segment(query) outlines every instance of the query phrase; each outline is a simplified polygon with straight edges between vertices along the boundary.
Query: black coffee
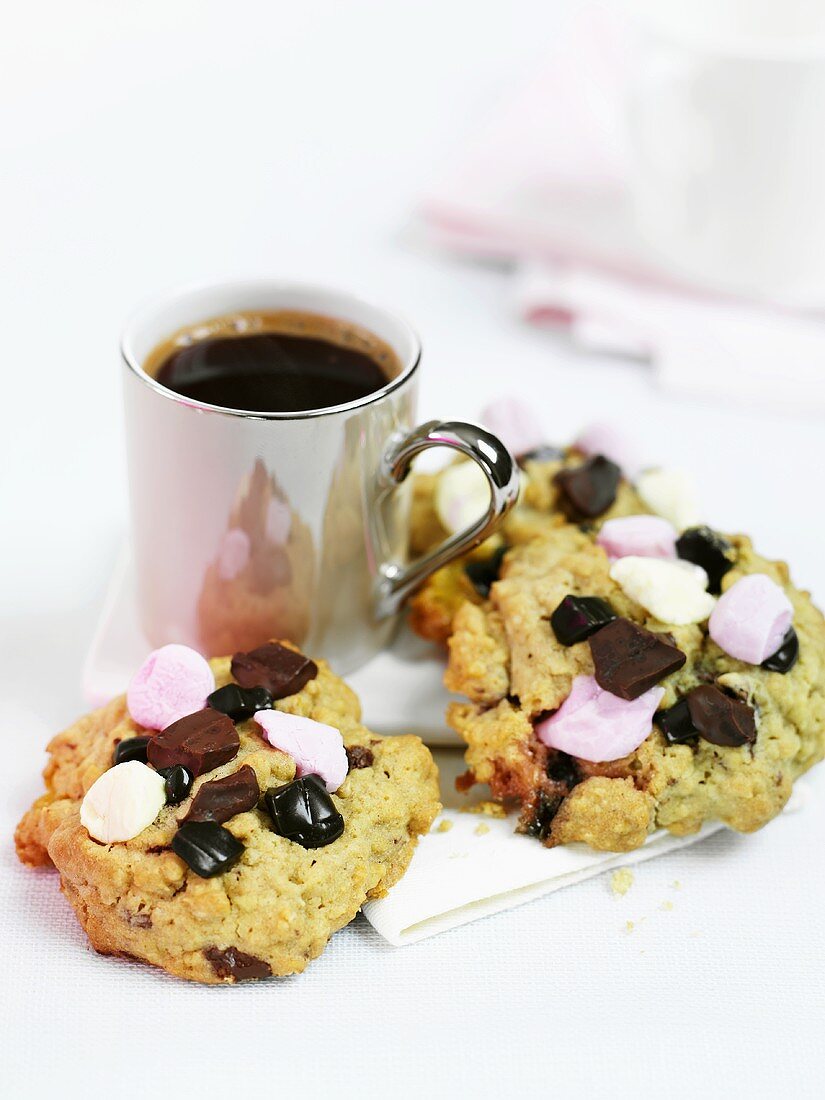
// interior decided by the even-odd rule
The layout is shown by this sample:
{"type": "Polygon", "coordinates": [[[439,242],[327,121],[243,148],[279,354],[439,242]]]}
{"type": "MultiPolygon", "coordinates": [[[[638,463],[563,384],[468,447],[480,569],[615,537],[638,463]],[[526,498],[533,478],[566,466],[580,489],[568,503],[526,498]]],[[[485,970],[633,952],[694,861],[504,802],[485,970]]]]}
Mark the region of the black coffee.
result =
{"type": "Polygon", "coordinates": [[[179,394],[202,403],[257,412],[296,412],[341,405],[367,396],[381,388],[401,370],[393,349],[367,331],[332,318],[284,311],[280,313],[248,313],[217,319],[177,334],[154,351],[145,367],[162,385],[179,394]]]}

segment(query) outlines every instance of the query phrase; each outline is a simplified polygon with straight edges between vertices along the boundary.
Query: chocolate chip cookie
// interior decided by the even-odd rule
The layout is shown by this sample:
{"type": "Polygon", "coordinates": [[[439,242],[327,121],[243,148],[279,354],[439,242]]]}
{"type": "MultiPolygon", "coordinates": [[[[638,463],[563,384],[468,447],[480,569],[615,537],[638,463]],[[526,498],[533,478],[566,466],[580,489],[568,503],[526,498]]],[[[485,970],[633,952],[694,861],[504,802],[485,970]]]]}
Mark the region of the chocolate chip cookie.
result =
{"type": "Polygon", "coordinates": [[[681,836],[696,832],[706,820],[718,820],[741,832],[755,831],[779,813],[790,796],[794,780],[825,755],[825,620],[807,595],[792,585],[786,564],[759,557],[745,536],[726,536],[705,527],[672,528],[669,540],[642,515],[602,528],[550,520],[548,532],[508,551],[487,596],[462,599],[453,611],[446,685],[469,700],[451,705],[447,719],[467,744],[465,785],[488,783],[496,800],[520,806],[519,830],[539,837],[548,847],[578,840],[602,850],[625,851],[638,847],[657,826],[681,836]]]}
{"type": "Polygon", "coordinates": [[[322,952],[331,935],[352,920],[365,900],[383,895],[404,874],[419,836],[428,830],[439,809],[437,772],[429,752],[415,736],[380,738],[361,725],[358,698],[322,661],[313,662],[287,645],[272,643],[253,652],[209,662],[210,682],[201,691],[198,708],[168,724],[169,704],[192,696],[192,674],[203,675],[195,659],[181,662],[180,646],[157,651],[132,682],[128,699],[150,728],[134,720],[125,695],[84,717],[50,742],[45,792],[19,822],[15,837],[18,855],[25,864],[58,868],[62,888],[97,951],[147,961],[179,977],[206,983],[230,983],[298,972],[322,952]]]}

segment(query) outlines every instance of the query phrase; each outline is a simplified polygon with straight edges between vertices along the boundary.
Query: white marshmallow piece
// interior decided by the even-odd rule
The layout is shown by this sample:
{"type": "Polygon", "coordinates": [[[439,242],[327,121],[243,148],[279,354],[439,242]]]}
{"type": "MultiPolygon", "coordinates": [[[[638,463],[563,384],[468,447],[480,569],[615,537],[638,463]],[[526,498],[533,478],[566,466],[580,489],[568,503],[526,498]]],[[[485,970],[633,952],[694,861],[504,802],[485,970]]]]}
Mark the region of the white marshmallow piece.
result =
{"type": "Polygon", "coordinates": [[[610,577],[617,582],[628,597],[640,605],[660,622],[673,625],[684,625],[706,621],[713,611],[716,601],[706,590],[708,578],[704,570],[691,563],[636,556],[627,556],[614,562],[610,570],[610,577]]]}
{"type": "Polygon", "coordinates": [[[465,529],[486,513],[490,500],[490,487],[486,477],[478,465],[473,460],[454,464],[444,469],[438,479],[434,499],[435,510],[444,528],[453,534],[465,529]]]}
{"type": "Polygon", "coordinates": [[[635,484],[637,491],[644,502],[653,512],[669,521],[679,532],[696,525],[700,522],[700,509],[698,493],[695,483],[689,474],[682,470],[657,468],[644,471],[638,477],[635,484]]]}
{"type": "Polygon", "coordinates": [[[131,840],[152,824],[166,802],[165,783],[162,776],[142,762],[133,760],[118,764],[101,775],[85,795],[80,808],[80,821],[93,838],[105,844],[131,840]]]}
{"type": "MultiPolygon", "coordinates": [[[[442,526],[453,535],[463,531],[485,515],[490,504],[491,492],[486,476],[475,461],[465,461],[446,467],[438,477],[434,499],[434,506],[442,526]]],[[[520,472],[520,494],[525,490],[526,476],[520,472]]]]}

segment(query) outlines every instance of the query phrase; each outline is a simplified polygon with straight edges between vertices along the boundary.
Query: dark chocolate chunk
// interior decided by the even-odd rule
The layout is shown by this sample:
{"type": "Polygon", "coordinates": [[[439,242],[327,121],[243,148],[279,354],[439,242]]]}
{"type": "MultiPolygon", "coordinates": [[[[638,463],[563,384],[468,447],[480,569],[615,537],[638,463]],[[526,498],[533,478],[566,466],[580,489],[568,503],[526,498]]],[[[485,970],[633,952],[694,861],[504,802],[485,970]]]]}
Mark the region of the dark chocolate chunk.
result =
{"type": "Polygon", "coordinates": [[[239,735],[231,719],[210,707],[178,720],[151,738],[148,748],[148,761],[158,770],[181,764],[195,777],[212,770],[226,763],[236,755],[240,746],[239,735]]]}
{"type": "Polygon", "coordinates": [[[549,444],[545,444],[526,452],[522,453],[517,456],[517,461],[520,466],[524,466],[528,462],[539,462],[543,463],[563,460],[565,456],[564,450],[556,446],[549,444]]]}
{"type": "Polygon", "coordinates": [[[167,804],[176,805],[182,802],[190,794],[194,779],[191,773],[181,765],[177,765],[170,767],[156,769],[164,777],[165,783],[166,800],[167,804]]]}
{"type": "Polygon", "coordinates": [[[288,839],[308,849],[325,846],[340,837],[344,829],[344,820],[336,808],[322,780],[316,774],[308,774],[282,787],[269,789],[265,796],[265,805],[272,819],[274,831],[288,839]]]}
{"type": "Polygon", "coordinates": [[[569,646],[585,640],[618,617],[608,602],[598,597],[567,595],[560,603],[550,617],[551,625],[557,639],[562,645],[569,646]]]}
{"type": "Polygon", "coordinates": [[[172,849],[198,876],[206,878],[213,877],[230,869],[238,860],[244,851],[244,845],[221,825],[213,821],[187,822],[181,825],[172,840],[172,849]]]}
{"type": "Polygon", "coordinates": [[[715,686],[703,685],[692,690],[687,697],[691,720],[703,738],[713,744],[728,747],[735,747],[754,742],[757,735],[755,716],[753,709],[745,703],[727,695],[715,686]]]}
{"type": "Polygon", "coordinates": [[[799,641],[795,629],[791,626],[785,635],[779,649],[762,663],[761,667],[767,670],[784,674],[791,670],[797,662],[799,655],[799,641]]]}
{"type": "Polygon", "coordinates": [[[271,709],[273,700],[271,695],[265,687],[244,688],[235,683],[229,683],[210,694],[207,698],[207,704],[215,710],[227,715],[234,721],[244,721],[252,717],[259,710],[271,709]]]}
{"type": "Polygon", "coordinates": [[[151,736],[137,736],[121,741],[116,747],[113,756],[113,764],[115,765],[133,760],[145,763],[147,762],[147,750],[151,736]]]}
{"type": "Polygon", "coordinates": [[[244,765],[237,772],[203,784],[199,789],[188,812],[183,820],[189,822],[215,821],[222,824],[237,814],[253,809],[259,801],[260,791],[255,770],[248,765],[244,765]]]}
{"type": "Polygon", "coordinates": [[[665,710],[656,713],[654,719],[669,744],[679,744],[694,740],[698,737],[699,731],[694,725],[691,717],[687,698],[682,698],[676,704],[665,710]]]}
{"type": "Polygon", "coordinates": [[[593,635],[589,641],[595,668],[595,679],[603,689],[625,700],[634,700],[686,663],[686,654],[657,635],[624,618],[618,618],[593,635]]]}
{"type": "Polygon", "coordinates": [[[303,654],[273,641],[247,653],[238,653],[232,658],[231,669],[234,679],[244,688],[264,687],[270,692],[273,699],[281,699],[296,693],[318,675],[317,665],[303,654]]]}
{"type": "Polygon", "coordinates": [[[236,982],[270,977],[272,973],[270,965],[265,961],[240,951],[233,947],[222,949],[214,947],[204,949],[203,954],[210,963],[216,975],[222,980],[231,979],[236,982]]]}
{"type": "Polygon", "coordinates": [[[576,760],[571,756],[560,750],[550,750],[545,771],[548,778],[557,784],[565,786],[569,791],[581,781],[581,774],[576,760]]]}
{"type": "Polygon", "coordinates": [[[621,471],[618,465],[601,455],[597,455],[590,458],[578,467],[560,470],[554,479],[560,490],[570,511],[574,517],[594,518],[604,513],[614,502],[621,478],[621,471]]]}
{"type": "Polygon", "coordinates": [[[374,757],[371,750],[363,746],[349,746],[345,750],[348,760],[350,770],[366,769],[374,764],[374,757]]]}
{"type": "Polygon", "coordinates": [[[537,837],[543,841],[547,839],[551,831],[553,820],[565,799],[563,794],[549,794],[543,791],[538,796],[532,816],[526,822],[520,825],[519,830],[531,836],[537,837]]]}
{"type": "Polygon", "coordinates": [[[721,591],[721,582],[723,577],[733,566],[735,559],[735,548],[722,536],[707,526],[700,526],[686,529],[676,541],[676,547],[679,558],[701,566],[709,577],[708,592],[718,595],[721,591]]]}
{"type": "Polygon", "coordinates": [[[487,598],[493,583],[498,579],[502,560],[508,549],[507,545],[503,546],[494,551],[491,555],[485,558],[468,562],[464,567],[466,575],[476,590],[482,597],[487,598]]]}

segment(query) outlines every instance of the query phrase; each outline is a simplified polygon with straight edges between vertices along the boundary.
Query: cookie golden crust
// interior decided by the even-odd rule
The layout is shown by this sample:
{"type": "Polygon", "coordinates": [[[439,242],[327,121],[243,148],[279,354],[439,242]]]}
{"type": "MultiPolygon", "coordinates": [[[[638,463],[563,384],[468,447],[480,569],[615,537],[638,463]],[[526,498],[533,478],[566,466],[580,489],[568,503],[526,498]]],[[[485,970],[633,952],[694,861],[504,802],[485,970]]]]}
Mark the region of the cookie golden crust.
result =
{"type": "MultiPolygon", "coordinates": [[[[571,448],[562,458],[550,461],[525,460],[523,464],[524,480],[519,502],[505,519],[500,531],[471,554],[435,573],[409,601],[411,628],[422,637],[445,645],[450,635],[454,616],[466,601],[481,606],[483,599],[466,575],[465,566],[469,561],[486,559],[503,545],[519,546],[571,524],[561,505],[559,489],[553,479],[562,469],[580,465],[584,456],[571,448]]],[[[415,477],[411,526],[411,554],[418,556],[442,542],[448,535],[435,510],[434,499],[439,475],[428,474],[415,477]]],[[[587,521],[586,527],[597,529],[607,520],[621,516],[640,514],[650,512],[628,480],[621,480],[614,503],[598,519],[587,521]]]]}
{"type": "Polygon", "coordinates": [[[521,805],[520,830],[539,836],[549,846],[578,840],[602,850],[626,851],[640,846],[652,830],[660,826],[679,836],[697,832],[704,821],[718,820],[740,832],[754,832],[779,813],[789,798],[794,780],[825,755],[825,621],[808,596],[791,584],[786,564],[760,558],[745,536],[732,536],[737,562],[723,580],[724,591],[747,573],[764,573],[782,587],[792,603],[801,656],[785,675],[739,661],[724,653],[708,636],[707,625],[670,626],[652,618],[610,579],[608,557],[590,535],[568,525],[509,553],[483,607],[465,602],[454,618],[445,683],[470,701],[451,705],[447,719],[467,744],[468,782],[488,783],[495,798],[521,805]],[[758,734],[755,743],[736,748],[715,746],[701,738],[692,743],[670,745],[655,724],[646,740],[626,758],[595,764],[546,747],[534,734],[534,722],[563,704],[577,675],[593,675],[593,662],[587,641],[567,647],[557,641],[548,619],[565,595],[596,595],[608,600],[618,614],[654,632],[667,632],[687,658],[683,667],[660,682],[666,693],[658,707],[665,710],[697,685],[714,684],[740,697],[757,711],[758,734]]]}
{"type": "MultiPolygon", "coordinates": [[[[92,839],[80,822],[79,807],[84,793],[111,764],[114,747],[122,740],[143,732],[128,716],[124,696],[83,718],[51,741],[45,776],[47,791],[22,818],[15,835],[18,855],[25,864],[57,867],[63,890],[95,948],[102,953],[141,959],[180,977],[206,983],[231,983],[244,978],[297,973],[322,952],[331,935],[352,920],[365,900],[382,896],[404,874],[419,836],[428,830],[439,810],[437,770],[429,752],[416,736],[381,738],[360,725],[360,706],[353,692],[320,661],[318,675],[297,694],[276,702],[277,709],[338,727],[347,749],[362,748],[342,785],[332,797],[346,824],[342,837],[324,847],[309,850],[275,833],[268,815],[259,808],[232,817],[224,826],[246,847],[238,864],[216,878],[200,878],[170,849],[172,839],[193,798],[164,808],[151,826],[126,843],[102,844],[92,839]]],[[[262,792],[295,778],[293,758],[269,746],[252,720],[238,723],[240,750],[232,762],[196,778],[191,796],[204,784],[248,765],[254,769],[262,792]]],[[[231,681],[229,658],[211,661],[218,688],[231,681]]]]}

